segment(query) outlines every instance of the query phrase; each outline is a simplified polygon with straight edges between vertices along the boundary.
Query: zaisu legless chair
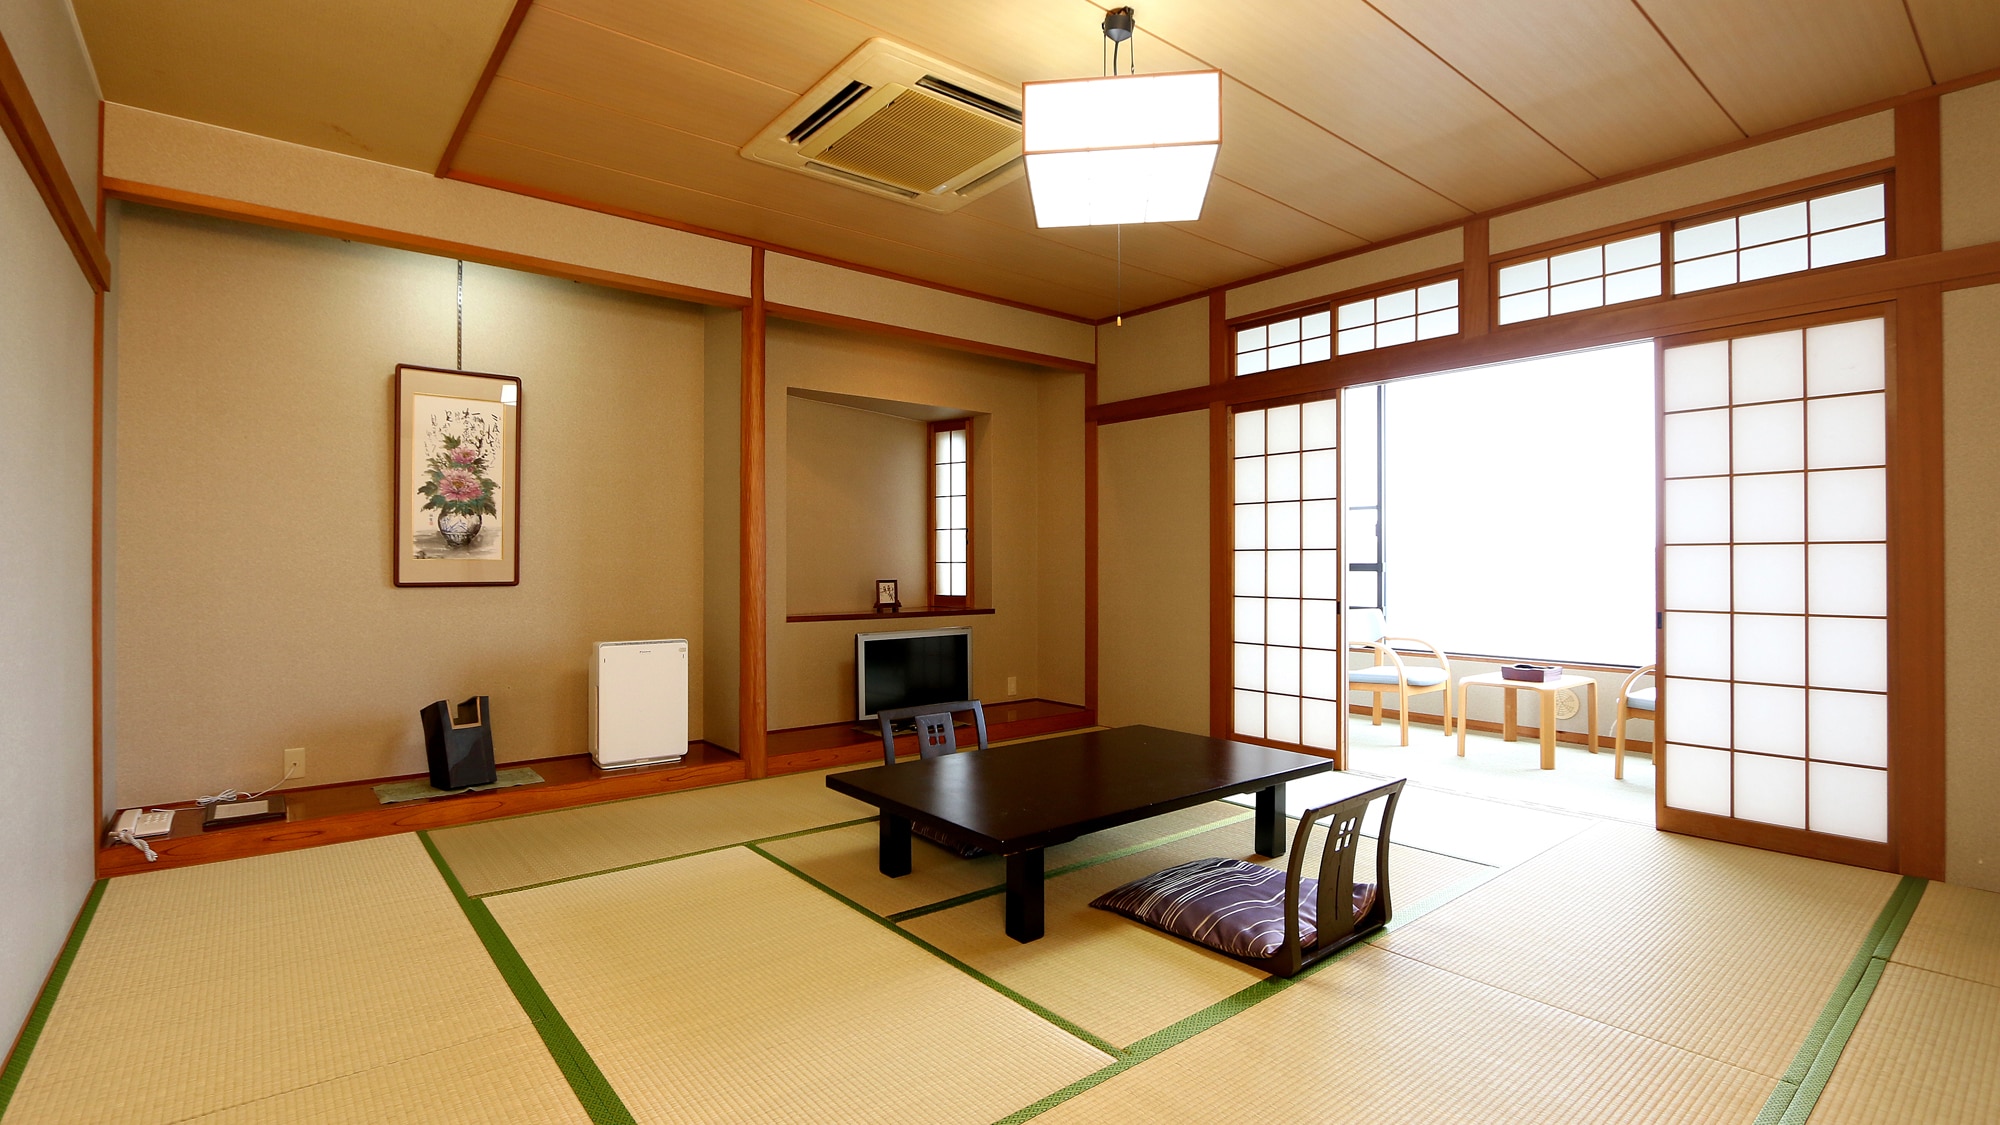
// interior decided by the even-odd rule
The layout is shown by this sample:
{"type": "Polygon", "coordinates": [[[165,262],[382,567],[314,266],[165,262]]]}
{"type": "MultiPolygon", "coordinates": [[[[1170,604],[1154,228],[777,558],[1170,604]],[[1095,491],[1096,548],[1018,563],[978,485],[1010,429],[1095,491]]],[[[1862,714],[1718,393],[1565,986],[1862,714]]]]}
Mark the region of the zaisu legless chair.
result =
{"type": "MultiPolygon", "coordinates": [[[[919,757],[927,760],[958,752],[953,715],[969,711],[973,717],[977,749],[988,749],[988,737],[981,702],[974,700],[879,710],[877,715],[883,744],[885,764],[892,766],[897,763],[894,723],[907,720],[914,723],[919,757]]],[[[912,825],[912,833],[968,858],[987,854],[981,848],[951,838],[934,828],[920,823],[912,825]]]]}

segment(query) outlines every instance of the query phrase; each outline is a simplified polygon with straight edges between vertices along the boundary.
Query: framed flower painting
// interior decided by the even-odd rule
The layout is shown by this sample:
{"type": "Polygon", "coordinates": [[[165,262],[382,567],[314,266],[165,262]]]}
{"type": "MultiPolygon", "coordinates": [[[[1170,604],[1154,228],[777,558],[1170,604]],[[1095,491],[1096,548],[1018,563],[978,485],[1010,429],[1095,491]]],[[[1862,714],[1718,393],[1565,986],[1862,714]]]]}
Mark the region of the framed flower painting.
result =
{"type": "Polygon", "coordinates": [[[520,379],[508,376],[400,365],[395,368],[396,404],[395,526],[393,540],[393,573],[396,586],[516,585],[519,581],[520,379]]]}

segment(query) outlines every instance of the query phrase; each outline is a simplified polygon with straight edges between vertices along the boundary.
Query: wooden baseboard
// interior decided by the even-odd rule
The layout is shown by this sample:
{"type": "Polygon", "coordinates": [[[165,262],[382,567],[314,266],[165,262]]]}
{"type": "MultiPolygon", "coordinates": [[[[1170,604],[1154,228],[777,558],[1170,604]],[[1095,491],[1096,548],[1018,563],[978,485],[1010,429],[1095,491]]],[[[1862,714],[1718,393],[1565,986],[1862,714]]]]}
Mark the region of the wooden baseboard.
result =
{"type": "MultiPolygon", "coordinates": [[[[1412,725],[1444,726],[1442,715],[1417,712],[1410,712],[1412,725]]],[[[1469,729],[1483,733],[1500,734],[1504,732],[1503,724],[1484,720],[1470,720],[1469,729]]],[[[1588,745],[1587,733],[1558,730],[1556,736],[1558,742],[1579,745],[1588,745]]],[[[1650,740],[1644,741],[1627,738],[1626,752],[1652,756],[1653,744],[1650,740]]],[[[1517,738],[1524,740],[1538,740],[1540,735],[1539,727],[1516,724],[1517,738]]],[[[1350,704],[1350,714],[1360,716],[1372,716],[1372,707],[1364,704],[1350,704]]],[[[1399,712],[1385,707],[1383,711],[1383,725],[1399,722],[1399,712]]],[[[1613,734],[1599,734],[1600,751],[1613,750],[1613,734]]],[[[1445,733],[1455,733],[1455,727],[1445,733]]]]}

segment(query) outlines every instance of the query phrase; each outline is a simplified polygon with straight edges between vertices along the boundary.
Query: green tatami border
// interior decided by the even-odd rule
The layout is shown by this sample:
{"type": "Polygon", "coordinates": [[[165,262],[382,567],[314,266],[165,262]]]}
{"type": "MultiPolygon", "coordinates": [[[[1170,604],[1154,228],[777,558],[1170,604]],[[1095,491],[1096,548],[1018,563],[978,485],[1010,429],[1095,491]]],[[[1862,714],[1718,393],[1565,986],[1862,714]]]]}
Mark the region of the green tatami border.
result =
{"type": "Polygon", "coordinates": [[[1922,878],[1904,876],[1891,893],[1788,1068],[1756,1118],[1753,1125],[1803,1125],[1810,1116],[1873,993],[1888,962],[1916,910],[1929,882],[1922,878]]]}
{"type": "Polygon", "coordinates": [[[109,879],[100,878],[95,881],[82,906],[65,943],[0,1073],[0,1119],[4,1116],[82,943],[109,884],[109,879]]]}
{"type": "Polygon", "coordinates": [[[740,847],[785,840],[875,822],[876,816],[870,816],[806,828],[759,838],[722,844],[687,852],[637,861],[630,863],[482,893],[470,897],[483,899],[527,891],[712,853],[740,847]]]}
{"type": "Polygon", "coordinates": [[[415,833],[496,966],[591,1120],[598,1125],[636,1125],[636,1121],[606,1077],[573,1032],[484,902],[467,894],[425,829],[415,833]]]}

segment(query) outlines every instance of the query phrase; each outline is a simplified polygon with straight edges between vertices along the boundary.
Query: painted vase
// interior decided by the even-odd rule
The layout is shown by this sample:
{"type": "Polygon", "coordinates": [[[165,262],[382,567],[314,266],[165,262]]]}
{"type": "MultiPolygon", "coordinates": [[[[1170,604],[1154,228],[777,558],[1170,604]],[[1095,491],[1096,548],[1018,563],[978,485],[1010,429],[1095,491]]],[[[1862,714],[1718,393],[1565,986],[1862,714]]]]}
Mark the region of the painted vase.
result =
{"type": "Polygon", "coordinates": [[[441,511],[437,519],[438,530],[449,546],[456,547],[468,546],[480,534],[484,517],[479,513],[466,514],[441,511]]]}

